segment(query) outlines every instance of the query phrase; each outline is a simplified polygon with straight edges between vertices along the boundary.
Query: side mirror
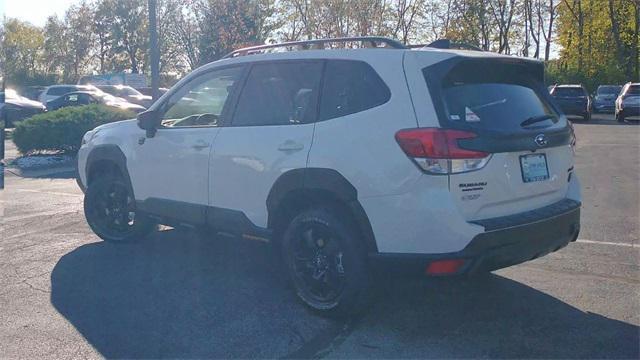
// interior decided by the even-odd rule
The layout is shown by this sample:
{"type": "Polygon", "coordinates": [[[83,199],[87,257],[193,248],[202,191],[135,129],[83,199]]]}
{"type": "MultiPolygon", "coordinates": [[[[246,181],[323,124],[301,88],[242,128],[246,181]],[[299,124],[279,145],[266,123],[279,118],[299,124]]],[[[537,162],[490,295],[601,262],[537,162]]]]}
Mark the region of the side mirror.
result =
{"type": "Polygon", "coordinates": [[[159,116],[157,112],[153,110],[148,110],[138,114],[137,119],[137,123],[138,127],[146,131],[146,136],[149,138],[154,137],[158,126],[160,122],[159,116]]]}

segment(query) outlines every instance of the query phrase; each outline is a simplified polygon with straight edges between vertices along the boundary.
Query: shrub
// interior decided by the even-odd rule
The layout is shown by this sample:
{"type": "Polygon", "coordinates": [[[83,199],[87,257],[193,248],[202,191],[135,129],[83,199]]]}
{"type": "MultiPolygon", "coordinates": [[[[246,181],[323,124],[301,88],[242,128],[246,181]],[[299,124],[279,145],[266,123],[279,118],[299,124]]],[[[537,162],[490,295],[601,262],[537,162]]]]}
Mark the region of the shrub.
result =
{"type": "Polygon", "coordinates": [[[24,154],[43,151],[68,152],[77,152],[80,147],[83,135],[88,131],[102,124],[133,118],[137,115],[129,111],[119,110],[100,105],[89,105],[78,107],[69,107],[36,115],[17,124],[13,133],[13,140],[18,150],[24,154]]]}

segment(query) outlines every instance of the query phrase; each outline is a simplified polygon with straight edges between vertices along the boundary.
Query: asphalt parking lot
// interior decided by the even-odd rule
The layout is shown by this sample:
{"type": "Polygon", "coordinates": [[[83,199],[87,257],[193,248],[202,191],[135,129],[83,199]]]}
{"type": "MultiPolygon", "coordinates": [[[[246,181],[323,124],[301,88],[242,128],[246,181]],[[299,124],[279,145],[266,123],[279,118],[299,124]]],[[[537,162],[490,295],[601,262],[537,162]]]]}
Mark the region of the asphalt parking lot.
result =
{"type": "Polygon", "coordinates": [[[583,186],[582,230],[578,241],[551,255],[485,276],[465,279],[381,279],[377,285],[376,300],[364,317],[340,321],[320,318],[298,304],[275,263],[275,257],[267,244],[221,237],[202,238],[187,230],[167,229],[138,244],[116,246],[102,242],[87,228],[82,211],[82,194],[67,172],[24,179],[7,173],[6,189],[0,192],[1,227],[0,236],[0,358],[74,358],[97,357],[120,358],[470,358],[640,358],[640,124],[616,124],[609,115],[595,115],[591,123],[575,122],[578,141],[575,167],[583,186]]]}

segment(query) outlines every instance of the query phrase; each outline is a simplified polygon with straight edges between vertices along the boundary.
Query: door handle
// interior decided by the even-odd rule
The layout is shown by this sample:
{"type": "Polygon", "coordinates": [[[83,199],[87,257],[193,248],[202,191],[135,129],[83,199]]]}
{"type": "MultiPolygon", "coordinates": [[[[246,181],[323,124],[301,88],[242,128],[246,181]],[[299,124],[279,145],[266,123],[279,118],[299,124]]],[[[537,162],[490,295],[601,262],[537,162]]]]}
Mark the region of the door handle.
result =
{"type": "Polygon", "coordinates": [[[291,140],[288,140],[278,146],[278,150],[281,151],[298,151],[304,149],[304,145],[301,143],[296,142],[291,140]]]}
{"type": "Polygon", "coordinates": [[[199,141],[198,141],[191,147],[196,150],[201,150],[205,148],[209,147],[209,144],[205,143],[205,142],[201,140],[199,141]]]}

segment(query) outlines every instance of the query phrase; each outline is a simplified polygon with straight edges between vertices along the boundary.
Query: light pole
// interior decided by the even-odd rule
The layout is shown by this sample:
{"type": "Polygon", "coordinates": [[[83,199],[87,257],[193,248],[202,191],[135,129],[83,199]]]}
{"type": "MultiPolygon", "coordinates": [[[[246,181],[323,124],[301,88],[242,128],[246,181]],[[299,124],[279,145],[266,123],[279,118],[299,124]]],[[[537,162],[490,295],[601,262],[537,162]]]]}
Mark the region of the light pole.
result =
{"type": "Polygon", "coordinates": [[[149,22],[150,51],[151,84],[152,92],[152,101],[155,102],[159,96],[159,54],[157,30],[156,8],[157,2],[156,0],[148,0],[149,22]]]}

